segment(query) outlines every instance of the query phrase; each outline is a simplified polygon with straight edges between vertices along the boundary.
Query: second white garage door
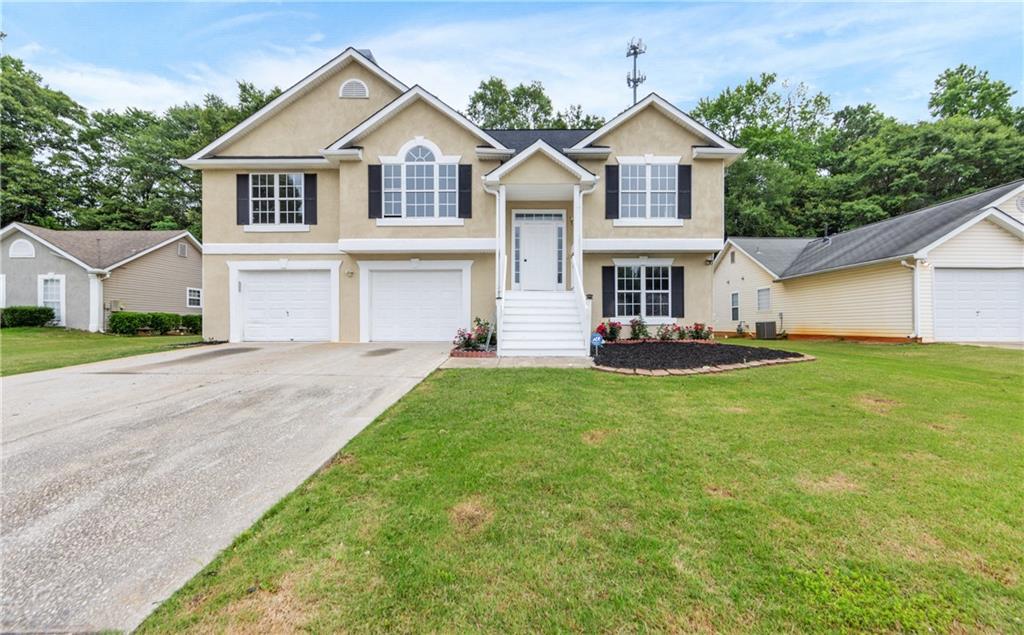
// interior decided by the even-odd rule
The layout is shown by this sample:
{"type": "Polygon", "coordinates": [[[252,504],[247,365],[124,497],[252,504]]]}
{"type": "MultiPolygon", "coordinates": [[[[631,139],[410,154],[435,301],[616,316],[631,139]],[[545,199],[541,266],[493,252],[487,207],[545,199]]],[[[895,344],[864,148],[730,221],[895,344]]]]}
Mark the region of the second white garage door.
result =
{"type": "Polygon", "coordinates": [[[458,270],[371,270],[369,284],[369,337],[371,341],[451,341],[459,328],[466,326],[466,309],[463,304],[463,272],[458,270]]]}
{"type": "Polygon", "coordinates": [[[1011,342],[1024,341],[1024,269],[991,269],[935,268],[934,303],[935,338],[940,341],[970,341],[1011,342]]]}
{"type": "Polygon", "coordinates": [[[330,341],[330,308],[331,300],[329,271],[241,271],[239,277],[243,319],[242,330],[242,339],[246,341],[330,341]]]}

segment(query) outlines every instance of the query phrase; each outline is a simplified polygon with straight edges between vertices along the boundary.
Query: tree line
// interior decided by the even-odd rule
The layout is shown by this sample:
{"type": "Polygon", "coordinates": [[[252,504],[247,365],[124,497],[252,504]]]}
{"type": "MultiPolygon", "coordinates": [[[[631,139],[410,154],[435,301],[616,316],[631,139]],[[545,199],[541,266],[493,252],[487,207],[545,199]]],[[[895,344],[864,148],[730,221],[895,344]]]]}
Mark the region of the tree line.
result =
{"type": "MultiPolygon", "coordinates": [[[[840,231],[1024,177],[1024,108],[1012,106],[1013,88],[974,67],[962,65],[938,76],[928,103],[932,120],[909,123],[884,114],[871,103],[833,110],[828,96],[766,73],[699,102],[691,115],[748,152],[728,169],[726,180],[726,224],[729,235],[809,236],[840,231]]],[[[89,111],[65,94],[50,88],[22,60],[6,55],[0,58],[0,212],[3,224],[21,221],[53,227],[92,229],[188,229],[201,237],[200,175],[177,164],[175,159],[189,157],[280,94],[280,88],[264,91],[240,81],[235,104],[210,93],[199,104],[185,103],[159,114],[139,109],[89,111]]],[[[501,78],[490,77],[470,97],[466,115],[486,128],[597,128],[604,122],[575,104],[556,112],[540,81],[509,87],[501,78]]]]}

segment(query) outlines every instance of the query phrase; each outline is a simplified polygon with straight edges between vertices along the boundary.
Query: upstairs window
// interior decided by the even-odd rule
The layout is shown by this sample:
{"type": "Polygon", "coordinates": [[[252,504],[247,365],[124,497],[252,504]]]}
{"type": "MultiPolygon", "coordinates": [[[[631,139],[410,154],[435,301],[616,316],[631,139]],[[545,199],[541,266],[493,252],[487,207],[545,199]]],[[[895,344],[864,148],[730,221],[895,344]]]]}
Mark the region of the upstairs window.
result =
{"type": "Polygon", "coordinates": [[[757,311],[762,312],[771,311],[771,289],[766,287],[767,288],[761,288],[757,290],[757,311]]]}
{"type": "Polygon", "coordinates": [[[677,186],[678,164],[650,162],[638,163],[629,162],[619,165],[620,192],[619,205],[619,218],[658,219],[677,218],[677,186]]]}
{"type": "Polygon", "coordinates": [[[456,218],[458,213],[457,199],[458,191],[458,166],[456,162],[445,162],[436,153],[425,145],[416,145],[405,153],[400,162],[383,164],[383,218],[456,218]]]}
{"type": "Polygon", "coordinates": [[[303,199],[304,175],[300,173],[282,173],[250,174],[250,225],[301,225],[304,221],[303,199]]]}
{"type": "Polygon", "coordinates": [[[734,321],[739,321],[739,292],[733,292],[730,298],[731,320],[734,321]]]}

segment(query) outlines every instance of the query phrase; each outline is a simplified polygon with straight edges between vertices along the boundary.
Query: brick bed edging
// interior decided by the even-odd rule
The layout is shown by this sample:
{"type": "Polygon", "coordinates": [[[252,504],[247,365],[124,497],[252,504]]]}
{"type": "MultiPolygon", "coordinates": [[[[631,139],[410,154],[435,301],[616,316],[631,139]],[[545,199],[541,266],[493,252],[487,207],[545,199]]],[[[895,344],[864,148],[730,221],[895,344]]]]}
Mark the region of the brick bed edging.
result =
{"type": "Polygon", "coordinates": [[[757,367],[781,364],[814,361],[815,356],[805,355],[800,357],[760,360],[755,360],[750,362],[715,366],[707,366],[692,368],[655,369],[629,368],[618,368],[596,365],[592,368],[599,371],[628,375],[651,376],[675,376],[711,374],[757,367]]]}
{"type": "Polygon", "coordinates": [[[460,350],[454,347],[450,352],[450,357],[457,358],[491,358],[496,357],[496,351],[472,351],[460,350]]]}

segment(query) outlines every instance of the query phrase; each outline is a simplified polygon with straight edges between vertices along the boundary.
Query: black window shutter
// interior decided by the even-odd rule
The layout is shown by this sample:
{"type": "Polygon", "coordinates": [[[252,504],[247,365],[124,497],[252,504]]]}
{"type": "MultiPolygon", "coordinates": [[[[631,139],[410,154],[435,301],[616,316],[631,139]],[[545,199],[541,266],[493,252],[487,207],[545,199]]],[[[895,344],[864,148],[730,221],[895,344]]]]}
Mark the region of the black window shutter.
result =
{"type": "Polygon", "coordinates": [[[370,164],[368,167],[368,214],[369,218],[382,218],[382,166],[379,164],[370,164]]]}
{"type": "Polygon", "coordinates": [[[605,215],[605,219],[615,219],[619,218],[619,165],[605,165],[605,185],[606,189],[605,194],[605,202],[606,206],[605,215]]]}
{"type": "Polygon", "coordinates": [[[692,184],[692,165],[678,165],[677,196],[677,218],[682,219],[691,219],[692,198],[691,194],[692,184]]]}
{"type": "Polygon", "coordinates": [[[249,174],[236,174],[236,223],[239,225],[248,225],[250,220],[250,203],[249,174]]]}
{"type": "Polygon", "coordinates": [[[615,317],[615,266],[602,266],[602,317],[615,317]]]}
{"type": "Polygon", "coordinates": [[[680,318],[684,316],[684,267],[680,266],[673,266],[671,269],[670,288],[671,302],[671,316],[675,318],[680,318]]]}
{"type": "Polygon", "coordinates": [[[317,225],[317,175],[314,173],[306,173],[304,176],[304,223],[308,225],[317,225]]]}
{"type": "Polygon", "coordinates": [[[472,217],[472,165],[468,164],[460,164],[458,167],[458,218],[468,219],[472,217]]]}

